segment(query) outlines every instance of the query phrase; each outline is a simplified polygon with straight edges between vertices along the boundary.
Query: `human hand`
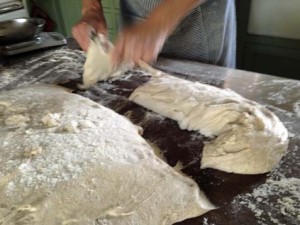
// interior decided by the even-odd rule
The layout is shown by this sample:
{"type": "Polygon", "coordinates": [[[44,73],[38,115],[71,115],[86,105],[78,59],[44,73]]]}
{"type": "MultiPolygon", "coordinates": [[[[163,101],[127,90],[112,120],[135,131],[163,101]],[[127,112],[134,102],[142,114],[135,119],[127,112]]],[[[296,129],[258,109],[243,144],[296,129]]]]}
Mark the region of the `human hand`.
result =
{"type": "Polygon", "coordinates": [[[167,38],[169,31],[168,29],[162,28],[156,24],[154,24],[149,21],[145,21],[126,28],[122,30],[119,34],[117,39],[115,43],[115,47],[112,53],[112,61],[114,65],[118,65],[124,61],[127,62],[133,62],[136,64],[141,60],[147,63],[151,63],[155,61],[164,44],[164,43],[167,38]]]}
{"type": "Polygon", "coordinates": [[[141,60],[150,63],[155,61],[167,37],[172,33],[183,18],[193,9],[206,0],[170,0],[168,1],[164,1],[159,5],[148,15],[148,19],[145,21],[126,28],[120,33],[115,44],[115,48],[112,53],[112,61],[114,65],[117,65],[124,61],[132,61],[137,63],[141,60]]]}
{"type": "Polygon", "coordinates": [[[82,49],[82,50],[86,52],[88,48],[90,39],[90,34],[92,31],[103,34],[107,37],[107,28],[105,20],[102,14],[96,10],[89,10],[85,12],[80,21],[77,24],[76,23],[72,29],[72,34],[75,39],[78,43],[82,49]]]}

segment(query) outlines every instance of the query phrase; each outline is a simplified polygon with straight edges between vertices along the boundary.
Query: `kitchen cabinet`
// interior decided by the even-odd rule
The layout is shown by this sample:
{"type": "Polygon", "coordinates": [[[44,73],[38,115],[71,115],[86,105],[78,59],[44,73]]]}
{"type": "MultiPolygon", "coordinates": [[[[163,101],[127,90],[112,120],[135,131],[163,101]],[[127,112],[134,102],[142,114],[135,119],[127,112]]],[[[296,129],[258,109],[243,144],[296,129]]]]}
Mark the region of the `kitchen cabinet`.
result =
{"type": "MultiPolygon", "coordinates": [[[[81,5],[82,0],[50,0],[46,1],[42,0],[35,0],[34,2],[50,16],[55,22],[55,31],[59,32],[66,36],[70,36],[72,27],[81,17],[81,5]]],[[[109,33],[109,38],[113,41],[116,37],[118,29],[119,23],[119,0],[102,0],[102,4],[104,9],[104,12],[108,27],[109,33]]]]}
{"type": "Polygon", "coordinates": [[[279,76],[296,79],[300,79],[300,23],[298,9],[300,9],[300,2],[293,0],[288,4],[283,2],[278,0],[244,0],[242,1],[236,0],[237,12],[238,35],[237,38],[237,67],[240,69],[279,76]]]}

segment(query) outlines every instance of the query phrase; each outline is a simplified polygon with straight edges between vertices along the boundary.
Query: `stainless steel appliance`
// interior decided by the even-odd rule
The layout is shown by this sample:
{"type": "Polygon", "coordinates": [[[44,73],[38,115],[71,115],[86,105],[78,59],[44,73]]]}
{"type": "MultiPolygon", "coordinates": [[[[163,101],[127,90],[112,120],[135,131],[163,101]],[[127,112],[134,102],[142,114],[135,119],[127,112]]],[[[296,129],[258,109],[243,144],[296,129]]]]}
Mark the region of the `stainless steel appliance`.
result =
{"type": "Polygon", "coordinates": [[[19,18],[0,22],[0,55],[13,55],[31,51],[46,48],[63,45],[67,43],[65,37],[57,33],[51,32],[42,32],[45,21],[43,19],[35,18],[19,18]]]}
{"type": "Polygon", "coordinates": [[[0,21],[4,21],[13,19],[18,18],[28,18],[29,16],[29,12],[28,7],[27,0],[0,0],[0,21]]]}

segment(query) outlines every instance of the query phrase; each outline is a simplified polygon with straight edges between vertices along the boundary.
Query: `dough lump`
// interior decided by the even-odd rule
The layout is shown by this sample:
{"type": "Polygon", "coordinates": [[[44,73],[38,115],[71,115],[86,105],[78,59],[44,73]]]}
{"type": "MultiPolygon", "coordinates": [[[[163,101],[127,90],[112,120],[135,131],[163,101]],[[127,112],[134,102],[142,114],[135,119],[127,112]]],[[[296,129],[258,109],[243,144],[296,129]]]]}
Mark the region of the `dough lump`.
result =
{"type": "MultiPolygon", "coordinates": [[[[188,218],[198,216],[214,208],[193,180],[180,174],[161,160],[155,156],[152,149],[139,134],[139,129],[124,117],[83,97],[69,93],[65,89],[53,86],[44,85],[28,87],[1,93],[0,102],[4,100],[14,107],[26,105],[31,119],[26,125],[15,129],[7,128],[6,122],[0,119],[0,225],[19,224],[42,225],[55,225],[60,224],[71,225],[132,225],[136,224],[151,225],[170,225],[188,218]],[[67,132],[63,129],[66,124],[73,124],[76,120],[76,132],[67,132]],[[52,123],[49,119],[59,119],[59,123],[52,123]]],[[[9,112],[6,107],[2,107],[0,114],[6,116],[9,112]]]]}
{"type": "Polygon", "coordinates": [[[287,150],[288,140],[288,134],[287,130],[277,117],[269,110],[255,102],[246,99],[231,90],[219,88],[197,82],[192,82],[169,75],[153,69],[149,69],[153,76],[150,81],[139,87],[131,94],[130,99],[136,103],[169,118],[176,120],[181,128],[193,131],[198,131],[207,136],[216,137],[213,141],[205,145],[201,162],[201,168],[213,168],[229,172],[244,174],[258,174],[267,172],[274,168],[285,154],[287,150]]]}
{"type": "Polygon", "coordinates": [[[116,68],[112,65],[111,60],[111,53],[113,49],[113,44],[108,41],[104,35],[100,34],[93,34],[92,32],[91,38],[88,49],[86,61],[84,67],[83,81],[83,85],[80,85],[80,88],[84,89],[88,88],[96,83],[101,80],[105,80],[112,77],[119,76],[123,72],[129,70],[133,65],[130,63],[125,63],[120,65],[116,68]]]}

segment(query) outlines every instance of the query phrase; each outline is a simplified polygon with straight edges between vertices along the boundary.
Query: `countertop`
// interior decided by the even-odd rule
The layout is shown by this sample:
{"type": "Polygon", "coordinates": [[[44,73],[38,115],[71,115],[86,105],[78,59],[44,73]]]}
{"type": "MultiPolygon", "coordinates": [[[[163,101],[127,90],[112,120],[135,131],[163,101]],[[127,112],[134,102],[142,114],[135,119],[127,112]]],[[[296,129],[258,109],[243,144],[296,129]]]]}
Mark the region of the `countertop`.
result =
{"type": "Polygon", "coordinates": [[[243,175],[231,174],[211,169],[200,170],[199,163],[204,142],[209,140],[196,132],[191,132],[180,130],[177,123],[138,106],[128,100],[130,93],[139,85],[147,80],[147,76],[138,70],[127,72],[123,77],[106,82],[101,82],[86,91],[81,91],[76,88],[81,79],[85,57],[84,53],[77,48],[72,41],[68,46],[21,55],[16,57],[0,58],[0,91],[10,90],[21,86],[39,83],[57,84],[74,89],[74,93],[87,97],[112,109],[121,114],[125,115],[135,123],[143,127],[145,139],[159,147],[167,162],[172,166],[181,165],[181,170],[196,181],[212,202],[219,208],[199,217],[178,223],[184,225],[219,225],[223,224],[230,225],[242,224],[247,225],[265,224],[284,225],[300,224],[300,139],[299,135],[300,125],[300,81],[271,76],[192,62],[160,58],[155,67],[182,78],[200,82],[224,88],[229,88],[247,98],[258,102],[274,112],[281,120],[289,131],[290,142],[288,152],[278,167],[268,174],[258,175],[243,175]]]}

